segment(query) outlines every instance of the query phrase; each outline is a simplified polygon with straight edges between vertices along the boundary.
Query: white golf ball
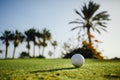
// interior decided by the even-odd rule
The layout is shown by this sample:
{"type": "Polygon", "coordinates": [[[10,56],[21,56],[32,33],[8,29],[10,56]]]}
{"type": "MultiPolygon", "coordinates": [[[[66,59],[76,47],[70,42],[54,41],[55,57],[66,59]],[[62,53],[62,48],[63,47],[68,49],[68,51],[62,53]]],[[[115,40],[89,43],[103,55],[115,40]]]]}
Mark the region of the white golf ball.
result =
{"type": "Polygon", "coordinates": [[[73,65],[73,66],[78,67],[80,67],[84,64],[85,60],[83,56],[79,54],[74,54],[71,59],[71,61],[73,65]]]}

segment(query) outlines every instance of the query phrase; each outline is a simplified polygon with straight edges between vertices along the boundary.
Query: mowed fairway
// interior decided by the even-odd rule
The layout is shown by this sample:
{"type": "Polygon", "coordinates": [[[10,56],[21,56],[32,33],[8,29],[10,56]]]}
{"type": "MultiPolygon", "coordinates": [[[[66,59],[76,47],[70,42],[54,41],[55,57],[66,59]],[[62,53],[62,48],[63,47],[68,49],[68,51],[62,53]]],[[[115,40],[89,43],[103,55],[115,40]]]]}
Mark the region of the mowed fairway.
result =
{"type": "Polygon", "coordinates": [[[14,60],[0,60],[0,80],[120,80],[120,60],[100,60],[90,59],[86,59],[85,63],[82,67],[78,68],[74,68],[71,63],[70,59],[18,59],[14,60]]]}

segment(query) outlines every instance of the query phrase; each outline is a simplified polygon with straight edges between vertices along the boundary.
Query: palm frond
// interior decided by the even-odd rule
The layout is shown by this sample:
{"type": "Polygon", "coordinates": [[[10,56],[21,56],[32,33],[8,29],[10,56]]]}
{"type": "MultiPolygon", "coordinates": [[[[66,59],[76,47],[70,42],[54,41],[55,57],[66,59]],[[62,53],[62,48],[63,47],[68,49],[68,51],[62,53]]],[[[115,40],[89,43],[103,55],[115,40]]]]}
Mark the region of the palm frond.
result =
{"type": "Polygon", "coordinates": [[[79,24],[84,24],[84,22],[72,21],[68,23],[71,24],[75,23],[76,25],[76,23],[79,24]]]}
{"type": "Polygon", "coordinates": [[[94,32],[95,28],[95,27],[93,26],[91,27],[94,32]]]}
{"type": "Polygon", "coordinates": [[[84,18],[80,12],[78,12],[75,8],[74,10],[76,13],[77,14],[83,19],[84,19],[84,18]]]}
{"type": "Polygon", "coordinates": [[[93,15],[99,8],[99,5],[95,3],[92,2],[94,1],[90,1],[88,5],[88,7],[85,3],[82,10],[82,12],[86,20],[89,20],[93,15]]]}
{"type": "Polygon", "coordinates": [[[76,21],[80,21],[83,22],[82,19],[78,19],[77,17],[76,21]]]}
{"type": "Polygon", "coordinates": [[[92,2],[94,1],[90,1],[88,7],[88,11],[89,17],[90,19],[97,10],[98,10],[100,5],[95,3],[92,2]]]}
{"type": "Polygon", "coordinates": [[[102,33],[96,28],[96,31],[100,34],[102,33]]]}
{"type": "Polygon", "coordinates": [[[3,36],[1,36],[0,39],[3,40],[6,38],[3,36]]]}
{"type": "Polygon", "coordinates": [[[109,18],[109,14],[107,14],[107,11],[103,11],[95,15],[92,19],[92,21],[99,20],[111,20],[109,18]]]}
{"type": "Polygon", "coordinates": [[[82,26],[78,26],[73,28],[70,30],[72,31],[76,29],[81,27],[82,26]]]}
{"type": "Polygon", "coordinates": [[[106,28],[107,28],[107,27],[104,22],[98,22],[95,24],[99,24],[98,25],[103,27],[106,28]]]}
{"type": "Polygon", "coordinates": [[[107,32],[107,30],[103,28],[99,28],[101,29],[106,32],[107,32]]]}
{"type": "Polygon", "coordinates": [[[87,7],[85,3],[82,10],[81,10],[84,16],[84,19],[88,19],[88,16],[87,7]]]}

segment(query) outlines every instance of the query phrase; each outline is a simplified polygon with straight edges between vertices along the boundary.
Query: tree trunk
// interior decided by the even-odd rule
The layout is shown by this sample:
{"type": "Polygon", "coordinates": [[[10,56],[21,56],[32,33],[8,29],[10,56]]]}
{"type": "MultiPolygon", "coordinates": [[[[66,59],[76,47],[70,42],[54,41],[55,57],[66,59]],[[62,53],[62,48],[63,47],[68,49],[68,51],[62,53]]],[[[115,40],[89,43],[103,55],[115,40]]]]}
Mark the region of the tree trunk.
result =
{"type": "Polygon", "coordinates": [[[35,42],[33,45],[33,57],[35,57],[35,42]]]}
{"type": "Polygon", "coordinates": [[[28,47],[28,53],[30,57],[30,49],[28,47]]]}
{"type": "Polygon", "coordinates": [[[5,57],[5,60],[7,58],[8,50],[8,46],[6,45],[5,57]]]}
{"type": "Polygon", "coordinates": [[[17,47],[14,47],[13,54],[12,58],[14,59],[16,48],[17,47]]]}
{"type": "Polygon", "coordinates": [[[55,49],[56,49],[54,45],[54,59],[55,57],[55,49]]]}
{"type": "Polygon", "coordinates": [[[46,47],[43,47],[42,53],[42,57],[44,53],[44,48],[46,47]]]}
{"type": "Polygon", "coordinates": [[[27,45],[28,51],[29,57],[30,55],[30,45],[29,41],[27,41],[27,45]]]}
{"type": "Polygon", "coordinates": [[[40,54],[40,45],[39,47],[39,56],[40,54]]]}
{"type": "Polygon", "coordinates": [[[87,32],[89,44],[90,46],[92,44],[90,34],[90,28],[87,28],[87,32]]]}

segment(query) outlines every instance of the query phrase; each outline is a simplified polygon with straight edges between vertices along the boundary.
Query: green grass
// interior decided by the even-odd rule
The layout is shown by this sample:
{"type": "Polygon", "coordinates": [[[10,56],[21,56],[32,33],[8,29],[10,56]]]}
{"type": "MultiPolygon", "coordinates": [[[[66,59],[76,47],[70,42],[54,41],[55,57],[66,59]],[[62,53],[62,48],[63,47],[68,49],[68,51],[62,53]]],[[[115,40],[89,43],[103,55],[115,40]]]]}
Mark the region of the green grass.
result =
{"type": "Polygon", "coordinates": [[[0,60],[0,80],[120,80],[120,61],[114,60],[102,60],[87,59],[85,63],[82,67],[78,68],[74,68],[71,63],[70,60],[71,59],[17,59],[15,60],[0,60]]]}

